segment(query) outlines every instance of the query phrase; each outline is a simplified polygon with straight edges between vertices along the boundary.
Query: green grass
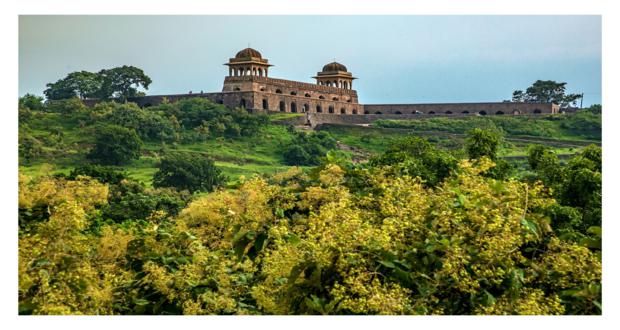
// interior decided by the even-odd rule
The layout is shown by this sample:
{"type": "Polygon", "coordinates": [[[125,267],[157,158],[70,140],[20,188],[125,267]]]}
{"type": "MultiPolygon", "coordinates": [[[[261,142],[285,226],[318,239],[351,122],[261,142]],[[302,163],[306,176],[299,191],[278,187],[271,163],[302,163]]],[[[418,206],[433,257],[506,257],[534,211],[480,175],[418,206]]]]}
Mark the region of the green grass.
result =
{"type": "Polygon", "coordinates": [[[444,117],[413,120],[380,120],[375,122],[375,126],[387,128],[402,128],[420,131],[438,131],[463,134],[475,127],[501,131],[507,136],[523,136],[544,137],[565,140],[576,140],[601,141],[601,116],[584,111],[575,114],[538,116],[478,116],[451,118],[444,117]]]}

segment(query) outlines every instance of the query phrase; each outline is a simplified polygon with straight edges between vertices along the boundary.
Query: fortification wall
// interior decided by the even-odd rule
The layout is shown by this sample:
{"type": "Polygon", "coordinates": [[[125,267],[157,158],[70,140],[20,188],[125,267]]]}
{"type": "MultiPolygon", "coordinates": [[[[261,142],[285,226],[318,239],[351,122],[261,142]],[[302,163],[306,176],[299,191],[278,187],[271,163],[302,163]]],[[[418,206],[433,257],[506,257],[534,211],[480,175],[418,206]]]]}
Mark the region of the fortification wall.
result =
{"type": "Polygon", "coordinates": [[[444,103],[422,104],[368,104],[364,105],[364,114],[425,114],[437,115],[441,114],[445,115],[464,114],[498,115],[507,114],[532,114],[545,113],[550,114],[559,112],[559,106],[549,103],[524,103],[502,102],[491,102],[487,103],[444,103]]]}

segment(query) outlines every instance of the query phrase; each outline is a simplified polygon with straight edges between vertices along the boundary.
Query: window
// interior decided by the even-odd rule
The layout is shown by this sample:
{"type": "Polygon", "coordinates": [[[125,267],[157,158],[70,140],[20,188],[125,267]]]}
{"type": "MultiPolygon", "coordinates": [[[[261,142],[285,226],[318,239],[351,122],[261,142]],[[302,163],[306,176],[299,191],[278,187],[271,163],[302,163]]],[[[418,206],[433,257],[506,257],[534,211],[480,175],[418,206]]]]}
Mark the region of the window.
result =
{"type": "Polygon", "coordinates": [[[297,95],[297,92],[296,91],[292,91],[291,90],[290,95],[297,95]]]}
{"type": "Polygon", "coordinates": [[[312,96],[308,93],[304,93],[306,94],[303,96],[307,97],[311,97],[312,96]]]}
{"type": "Polygon", "coordinates": [[[282,94],[282,91],[280,89],[276,89],[275,93],[280,94],[282,94]]]}
{"type": "Polygon", "coordinates": [[[346,112],[345,108],[341,108],[340,111],[341,114],[346,114],[346,112]]]}
{"type": "Polygon", "coordinates": [[[283,112],[286,110],[285,102],[284,101],[280,101],[279,105],[279,109],[282,113],[283,112]]]}
{"type": "Polygon", "coordinates": [[[334,107],[333,106],[329,106],[328,112],[330,113],[334,113],[334,107]]]}
{"type": "Polygon", "coordinates": [[[297,111],[296,103],[294,102],[292,102],[291,105],[291,112],[296,113],[297,111]]]}
{"type": "Polygon", "coordinates": [[[268,101],[267,99],[263,99],[262,102],[262,107],[264,110],[268,110],[268,101]]]}
{"type": "Polygon", "coordinates": [[[319,105],[317,105],[316,108],[316,112],[318,113],[322,113],[322,107],[319,105]]]}
{"type": "Polygon", "coordinates": [[[325,99],[325,97],[321,95],[320,97],[319,95],[319,99],[325,99]]]}

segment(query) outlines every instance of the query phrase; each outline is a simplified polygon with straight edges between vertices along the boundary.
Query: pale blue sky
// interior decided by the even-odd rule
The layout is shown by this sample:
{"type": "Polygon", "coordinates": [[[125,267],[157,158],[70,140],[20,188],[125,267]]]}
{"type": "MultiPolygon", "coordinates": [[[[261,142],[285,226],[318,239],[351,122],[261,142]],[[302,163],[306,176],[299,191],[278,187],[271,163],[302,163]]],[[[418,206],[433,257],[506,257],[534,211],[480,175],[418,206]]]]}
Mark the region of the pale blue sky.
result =
{"type": "Polygon", "coordinates": [[[220,91],[227,69],[223,64],[238,51],[250,45],[261,52],[274,66],[270,70],[270,76],[285,79],[314,82],[311,78],[325,64],[335,59],[346,66],[359,79],[353,82],[361,103],[418,103],[498,101],[509,99],[513,90],[524,89],[539,78],[567,82],[568,92],[585,92],[584,105],[601,102],[601,20],[599,16],[21,16],[19,22],[19,94],[31,93],[42,95],[46,83],[55,81],[73,71],[85,70],[92,71],[124,65],[141,67],[154,80],[147,94],[185,93],[189,91],[220,91]]]}

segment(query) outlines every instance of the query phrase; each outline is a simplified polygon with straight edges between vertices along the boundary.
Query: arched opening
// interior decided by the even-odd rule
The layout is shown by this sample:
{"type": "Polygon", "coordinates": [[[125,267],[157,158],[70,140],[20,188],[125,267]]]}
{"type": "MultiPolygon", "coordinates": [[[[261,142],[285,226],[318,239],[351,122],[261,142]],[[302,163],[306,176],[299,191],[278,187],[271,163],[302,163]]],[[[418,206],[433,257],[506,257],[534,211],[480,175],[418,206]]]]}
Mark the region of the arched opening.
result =
{"type": "Polygon", "coordinates": [[[519,115],[520,113],[520,111],[516,109],[514,109],[512,113],[514,115],[519,115]]]}
{"type": "Polygon", "coordinates": [[[333,106],[329,106],[328,111],[330,113],[334,113],[334,107],[333,106]]]}
{"type": "Polygon", "coordinates": [[[246,106],[246,100],[242,98],[240,102],[240,107],[244,108],[245,110],[246,106]]]}
{"type": "Polygon", "coordinates": [[[376,111],[375,114],[382,114],[382,112],[378,111],[376,111]]]}
{"type": "Polygon", "coordinates": [[[292,91],[291,90],[290,95],[297,95],[297,92],[296,91],[292,91]]]}
{"type": "Polygon", "coordinates": [[[370,112],[366,110],[365,109],[364,114],[370,114],[370,112]]]}
{"type": "Polygon", "coordinates": [[[262,102],[262,107],[264,110],[268,110],[268,101],[267,99],[263,99],[262,102]]]}
{"type": "Polygon", "coordinates": [[[224,103],[222,99],[219,99],[215,102],[218,104],[223,104],[224,103]]]}
{"type": "Polygon", "coordinates": [[[399,111],[396,111],[395,114],[400,115],[403,113],[399,111]]]}
{"type": "Polygon", "coordinates": [[[478,114],[483,116],[488,114],[487,113],[486,111],[481,111],[479,112],[478,113],[478,114]]]}
{"type": "Polygon", "coordinates": [[[346,102],[351,103],[352,102],[351,98],[348,98],[346,101],[346,102]]]}
{"type": "Polygon", "coordinates": [[[338,101],[339,100],[338,97],[333,97],[332,100],[334,101],[338,101]]]}
{"type": "Polygon", "coordinates": [[[463,111],[460,113],[465,114],[469,114],[469,111],[463,111]]]}
{"type": "Polygon", "coordinates": [[[280,101],[279,106],[279,111],[284,112],[286,110],[286,106],[284,101],[280,101]]]}
{"type": "Polygon", "coordinates": [[[263,71],[262,68],[259,68],[258,71],[258,75],[261,76],[263,75],[263,71]]]}
{"type": "Polygon", "coordinates": [[[433,111],[431,111],[427,114],[435,114],[435,112],[433,111]]]}
{"type": "Polygon", "coordinates": [[[280,94],[282,94],[282,91],[280,89],[276,89],[275,93],[280,94]]]}
{"type": "Polygon", "coordinates": [[[423,114],[423,112],[419,111],[415,110],[417,111],[412,112],[417,115],[423,114]]]}
{"type": "Polygon", "coordinates": [[[239,87],[235,87],[234,90],[235,91],[240,91],[240,88],[239,87]]]}
{"type": "Polygon", "coordinates": [[[352,112],[352,114],[358,114],[357,109],[353,109],[352,112]]]}
{"type": "Polygon", "coordinates": [[[341,108],[340,111],[341,114],[346,114],[346,112],[345,108],[341,108]]]}
{"type": "Polygon", "coordinates": [[[296,113],[297,111],[296,103],[294,102],[292,102],[291,105],[291,112],[296,113]]]}
{"type": "Polygon", "coordinates": [[[320,94],[319,99],[325,99],[325,97],[321,95],[320,94]]]}
{"type": "Polygon", "coordinates": [[[306,102],[306,104],[304,104],[302,108],[302,112],[304,112],[304,113],[309,111],[309,106],[306,102]]]}
{"type": "Polygon", "coordinates": [[[535,109],[534,112],[534,114],[539,114],[543,112],[539,109],[535,109]]]}
{"type": "Polygon", "coordinates": [[[304,93],[306,94],[303,96],[307,97],[311,97],[312,96],[308,93],[304,93]]]}
{"type": "Polygon", "coordinates": [[[318,113],[322,113],[322,107],[319,105],[317,105],[316,108],[316,112],[318,113]]]}
{"type": "Polygon", "coordinates": [[[260,91],[265,91],[265,89],[266,88],[262,87],[261,86],[260,91]]]}
{"type": "Polygon", "coordinates": [[[504,112],[500,111],[498,111],[494,114],[499,115],[504,115],[504,112]]]}
{"type": "Polygon", "coordinates": [[[445,114],[450,115],[454,113],[450,111],[446,111],[445,114]]]}

